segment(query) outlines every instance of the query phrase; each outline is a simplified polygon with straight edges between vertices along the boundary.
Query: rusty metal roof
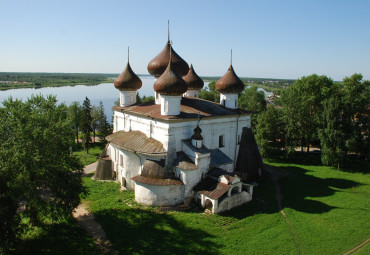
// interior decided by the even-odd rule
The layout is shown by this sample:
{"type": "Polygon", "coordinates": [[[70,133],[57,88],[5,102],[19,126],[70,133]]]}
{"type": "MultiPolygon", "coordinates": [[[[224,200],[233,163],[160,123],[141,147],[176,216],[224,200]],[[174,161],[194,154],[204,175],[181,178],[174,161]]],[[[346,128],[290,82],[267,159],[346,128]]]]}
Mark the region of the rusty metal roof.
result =
{"type": "Polygon", "coordinates": [[[106,140],[124,150],[129,150],[127,151],[135,152],[146,155],[155,156],[165,156],[168,154],[164,148],[162,143],[153,138],[149,138],[143,133],[139,131],[131,131],[127,132],[123,131],[118,131],[106,137],[106,140]]]}
{"type": "Polygon", "coordinates": [[[177,152],[177,159],[175,163],[175,166],[180,169],[187,170],[194,170],[198,169],[198,166],[183,152],[177,152]]]}
{"type": "Polygon", "coordinates": [[[183,77],[183,79],[186,83],[188,86],[188,90],[199,90],[203,88],[204,84],[203,80],[196,74],[193,68],[192,64],[191,63],[190,68],[186,76],[183,77]]]}
{"type": "Polygon", "coordinates": [[[220,92],[221,93],[239,93],[243,91],[244,89],[244,84],[236,74],[232,66],[231,64],[225,75],[218,80],[215,85],[216,90],[220,92]]]}
{"type": "Polygon", "coordinates": [[[195,191],[208,197],[216,200],[220,198],[223,195],[230,189],[231,185],[220,183],[217,181],[208,177],[199,183],[194,187],[194,191],[195,191]]]}
{"type": "Polygon", "coordinates": [[[137,182],[143,183],[145,184],[161,186],[178,185],[185,185],[177,178],[168,178],[164,179],[158,178],[150,178],[139,175],[136,176],[131,178],[133,180],[137,182]]]}
{"type": "Polygon", "coordinates": [[[120,111],[134,115],[139,116],[145,117],[152,118],[165,121],[182,121],[187,119],[192,120],[197,120],[199,112],[200,118],[217,117],[221,117],[236,116],[240,114],[245,115],[250,115],[251,112],[240,109],[229,109],[224,107],[217,103],[202,99],[193,97],[183,97],[181,101],[180,114],[176,116],[165,116],[161,115],[161,105],[151,102],[124,107],[116,106],[112,108],[116,111],[120,111]]]}
{"type": "Polygon", "coordinates": [[[123,72],[114,80],[114,87],[122,91],[131,91],[140,89],[142,86],[142,82],[140,78],[135,74],[131,68],[129,63],[128,62],[123,72]]]}

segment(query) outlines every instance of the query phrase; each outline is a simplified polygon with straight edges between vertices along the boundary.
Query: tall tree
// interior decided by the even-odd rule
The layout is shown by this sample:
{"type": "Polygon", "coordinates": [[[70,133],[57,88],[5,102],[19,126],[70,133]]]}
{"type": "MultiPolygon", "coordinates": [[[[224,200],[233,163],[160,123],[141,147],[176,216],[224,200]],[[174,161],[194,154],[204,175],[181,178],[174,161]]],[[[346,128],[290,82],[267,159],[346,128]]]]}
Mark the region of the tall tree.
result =
{"type": "Polygon", "coordinates": [[[68,108],[63,104],[58,105],[55,97],[51,96],[44,98],[40,96],[33,96],[25,102],[10,99],[3,102],[4,107],[0,109],[0,199],[1,203],[0,210],[0,227],[1,245],[10,237],[16,236],[16,232],[19,222],[16,211],[18,201],[25,201],[24,217],[29,217],[31,225],[39,225],[44,217],[48,217],[54,220],[70,217],[72,211],[80,203],[80,193],[85,191],[81,180],[82,166],[79,160],[70,153],[70,147],[74,144],[73,131],[68,116],[68,108]]]}
{"type": "Polygon", "coordinates": [[[360,74],[355,74],[350,77],[345,77],[343,80],[343,92],[342,103],[344,107],[342,117],[344,122],[343,124],[344,138],[346,145],[348,151],[368,155],[370,148],[370,134],[369,130],[370,120],[370,114],[369,110],[370,104],[370,81],[363,81],[363,76],[360,74]]]}
{"type": "Polygon", "coordinates": [[[86,152],[88,152],[89,146],[89,145],[91,138],[90,132],[92,131],[91,124],[92,124],[91,107],[90,100],[86,97],[83,103],[82,110],[82,125],[81,125],[84,136],[84,147],[85,145],[86,152]]]}
{"type": "Polygon", "coordinates": [[[307,153],[309,150],[310,144],[311,144],[318,140],[318,130],[322,124],[322,103],[325,98],[329,97],[330,93],[330,89],[333,83],[331,79],[325,76],[320,76],[313,74],[314,75],[307,76],[297,80],[294,84],[290,86],[282,93],[281,102],[283,109],[287,133],[287,139],[290,150],[294,150],[297,146],[301,145],[301,149],[303,150],[303,146],[307,146],[307,153]]]}
{"type": "Polygon", "coordinates": [[[111,126],[109,122],[107,121],[107,117],[105,113],[104,108],[102,101],[101,100],[98,108],[99,110],[99,123],[98,128],[99,132],[103,139],[111,133],[111,126]]]}
{"type": "Polygon", "coordinates": [[[265,157],[270,158],[277,155],[281,153],[283,148],[285,147],[285,128],[282,115],[282,110],[273,106],[269,106],[265,111],[261,112],[258,116],[258,123],[256,127],[256,139],[257,143],[261,146],[261,154],[265,157]]]}
{"type": "Polygon", "coordinates": [[[213,81],[208,84],[208,87],[205,88],[200,91],[199,92],[199,96],[200,98],[215,102],[220,102],[220,94],[215,88],[215,81],[213,81]]]}
{"type": "Polygon", "coordinates": [[[71,124],[75,132],[75,137],[77,144],[78,148],[79,146],[79,132],[81,120],[81,108],[79,103],[77,102],[72,102],[68,109],[69,112],[68,115],[71,122],[71,124]]]}

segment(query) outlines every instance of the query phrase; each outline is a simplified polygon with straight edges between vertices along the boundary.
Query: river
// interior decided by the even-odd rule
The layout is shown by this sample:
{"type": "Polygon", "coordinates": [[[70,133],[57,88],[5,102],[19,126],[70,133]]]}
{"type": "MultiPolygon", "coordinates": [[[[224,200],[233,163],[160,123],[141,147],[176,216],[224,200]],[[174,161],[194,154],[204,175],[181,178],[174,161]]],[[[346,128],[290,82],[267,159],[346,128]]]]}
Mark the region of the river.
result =
{"type": "MultiPolygon", "coordinates": [[[[99,105],[100,101],[103,103],[108,120],[112,120],[112,109],[114,102],[118,100],[119,96],[119,91],[114,87],[113,83],[104,83],[92,86],[83,85],[56,87],[47,87],[36,89],[31,88],[17,89],[13,89],[4,91],[0,91],[0,106],[2,106],[2,102],[10,97],[17,99],[25,100],[33,95],[38,95],[40,94],[44,96],[51,95],[56,95],[58,102],[63,102],[68,105],[77,100],[81,105],[87,96],[89,98],[92,105],[99,105]]],[[[154,96],[153,86],[155,79],[151,76],[139,76],[143,83],[142,88],[138,90],[140,96],[154,96]]],[[[260,88],[257,90],[263,90],[267,94],[271,94],[260,88]]],[[[209,82],[205,82],[205,86],[207,86],[209,82]]]]}

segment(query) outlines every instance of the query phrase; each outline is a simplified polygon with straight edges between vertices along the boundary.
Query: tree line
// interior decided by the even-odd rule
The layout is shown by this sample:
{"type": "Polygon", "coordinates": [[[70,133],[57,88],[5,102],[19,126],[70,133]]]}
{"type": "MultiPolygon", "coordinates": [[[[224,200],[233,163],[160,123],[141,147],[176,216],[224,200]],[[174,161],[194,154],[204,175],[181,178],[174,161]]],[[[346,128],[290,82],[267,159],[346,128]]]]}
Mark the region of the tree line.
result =
{"type": "MultiPolygon", "coordinates": [[[[252,128],[256,136],[257,141],[261,148],[262,155],[267,158],[286,156],[292,156],[298,147],[303,153],[304,147],[308,153],[311,147],[319,148],[321,155],[321,161],[323,165],[337,166],[350,161],[350,155],[356,155],[368,159],[370,150],[370,138],[369,134],[370,116],[370,82],[363,79],[362,74],[357,74],[344,78],[342,82],[336,82],[324,75],[321,76],[315,74],[302,77],[286,88],[282,89],[280,98],[267,106],[263,91],[258,92],[256,86],[247,87],[239,96],[239,108],[252,111],[252,128]]],[[[213,81],[204,89],[199,92],[199,97],[212,101],[219,102],[219,94],[215,89],[215,82],[213,81]]]]}

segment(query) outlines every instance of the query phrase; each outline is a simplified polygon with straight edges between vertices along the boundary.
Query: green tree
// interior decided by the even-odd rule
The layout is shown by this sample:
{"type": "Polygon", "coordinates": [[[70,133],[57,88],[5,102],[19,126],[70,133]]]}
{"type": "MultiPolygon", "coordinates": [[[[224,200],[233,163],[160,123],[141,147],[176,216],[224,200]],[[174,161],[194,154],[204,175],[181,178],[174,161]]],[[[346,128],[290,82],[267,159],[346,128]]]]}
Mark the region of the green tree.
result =
{"type": "Polygon", "coordinates": [[[370,82],[362,80],[363,76],[360,74],[355,74],[350,77],[345,77],[342,84],[343,94],[342,100],[343,108],[343,135],[346,145],[347,151],[363,154],[369,154],[370,146],[370,131],[369,133],[370,117],[369,111],[370,103],[370,82]]]}
{"type": "Polygon", "coordinates": [[[91,107],[90,100],[86,97],[83,103],[82,110],[82,120],[81,118],[82,123],[81,125],[84,137],[83,136],[84,141],[84,145],[87,153],[88,153],[89,145],[91,138],[90,132],[92,131],[91,124],[92,124],[91,107]]]}
{"type": "Polygon", "coordinates": [[[0,108],[0,199],[1,203],[0,210],[0,222],[1,247],[4,243],[9,246],[9,241],[17,235],[17,228],[20,223],[16,210],[20,200],[25,202],[24,217],[29,217],[31,225],[40,225],[45,217],[58,220],[70,217],[73,210],[80,202],[80,194],[85,192],[81,179],[83,171],[79,160],[70,154],[70,148],[74,142],[73,130],[68,117],[68,109],[64,104],[58,105],[55,97],[51,96],[44,98],[40,96],[33,96],[25,102],[18,100],[9,99],[3,102],[4,107],[0,108]]]}
{"type": "Polygon", "coordinates": [[[310,145],[318,141],[318,130],[322,124],[322,110],[323,108],[322,103],[324,99],[330,96],[330,89],[333,83],[331,79],[325,76],[319,76],[315,74],[299,79],[292,85],[287,88],[282,94],[281,99],[284,115],[284,120],[287,132],[287,139],[290,150],[291,151],[300,145],[303,152],[303,146],[307,146],[307,153],[309,150],[310,145]]]}
{"type": "Polygon", "coordinates": [[[208,87],[205,88],[200,91],[199,92],[199,98],[200,98],[211,101],[216,102],[220,102],[220,94],[215,88],[215,81],[213,81],[208,84],[208,87]]]}
{"type": "Polygon", "coordinates": [[[77,144],[78,148],[79,146],[79,131],[81,123],[81,108],[79,103],[77,102],[72,102],[72,103],[68,108],[68,116],[71,123],[72,128],[74,129],[75,137],[77,144]]]}
{"type": "Polygon", "coordinates": [[[247,88],[239,95],[238,102],[239,108],[253,112],[252,119],[252,128],[255,133],[255,128],[257,124],[257,120],[259,113],[260,113],[266,109],[266,104],[265,95],[263,91],[258,92],[256,85],[251,87],[247,88]]]}
{"type": "Polygon", "coordinates": [[[323,103],[323,127],[319,129],[319,137],[322,150],[321,155],[321,160],[324,165],[339,166],[343,162],[345,154],[345,142],[343,138],[343,105],[341,99],[343,96],[343,90],[341,90],[341,86],[338,84],[334,84],[332,91],[331,96],[325,99],[323,103]]]}
{"type": "Polygon", "coordinates": [[[155,100],[154,96],[149,96],[147,97],[144,95],[141,101],[143,102],[141,103],[151,102],[155,101],[155,100]]]}
{"type": "Polygon", "coordinates": [[[140,96],[139,92],[136,92],[136,103],[138,104],[142,103],[142,100],[140,96]]]}
{"type": "Polygon", "coordinates": [[[112,130],[112,126],[110,124],[107,120],[107,117],[105,113],[104,108],[102,101],[101,100],[98,108],[99,110],[99,123],[98,128],[99,132],[103,139],[110,134],[111,134],[112,130]]]}
{"type": "Polygon", "coordinates": [[[257,143],[261,146],[261,154],[265,157],[270,158],[277,155],[281,153],[285,146],[285,136],[286,136],[284,123],[283,121],[282,110],[273,106],[269,106],[265,111],[261,112],[258,116],[258,123],[256,127],[256,139],[257,143]]]}

